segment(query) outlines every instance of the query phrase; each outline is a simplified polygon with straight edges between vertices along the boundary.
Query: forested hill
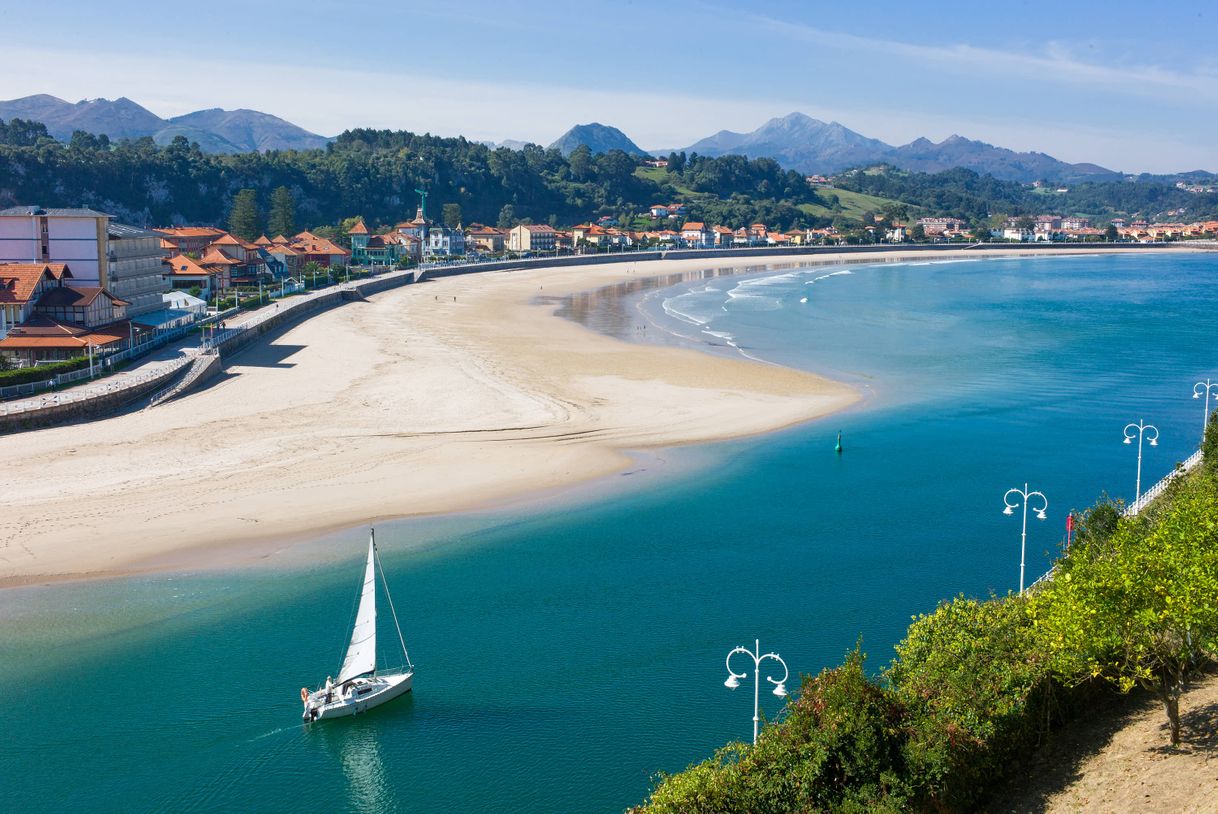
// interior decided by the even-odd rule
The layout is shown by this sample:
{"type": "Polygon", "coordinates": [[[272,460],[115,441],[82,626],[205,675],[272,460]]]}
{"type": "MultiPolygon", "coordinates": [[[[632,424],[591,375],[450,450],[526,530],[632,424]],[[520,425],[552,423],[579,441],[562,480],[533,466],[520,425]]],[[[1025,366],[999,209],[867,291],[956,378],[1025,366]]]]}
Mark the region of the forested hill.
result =
{"type": "Polygon", "coordinates": [[[932,173],[911,172],[888,166],[846,172],[833,178],[835,186],[851,191],[894,200],[930,211],[978,221],[996,214],[1013,215],[1049,213],[1090,215],[1102,219],[1117,215],[1159,220],[1166,219],[1202,220],[1218,217],[1218,193],[1193,193],[1152,177],[1131,180],[1082,182],[1059,188],[1035,188],[1013,181],[1006,181],[961,168],[932,173]]]}
{"type": "MultiPolygon", "coordinates": [[[[161,148],[149,138],[116,142],[78,131],[67,144],[52,140],[40,124],[15,120],[0,123],[0,207],[21,204],[67,207],[88,206],[137,225],[224,224],[235,192],[252,187],[265,208],[274,189],[287,186],[294,198],[298,225],[336,224],[349,216],[363,216],[370,225],[390,224],[414,216],[418,188],[428,191],[428,214],[434,216],[446,204],[459,204],[464,221],[510,225],[520,219],[569,225],[603,214],[621,218],[647,209],[648,205],[682,200],[680,189],[637,172],[638,160],[617,150],[595,156],[584,146],[565,158],[559,151],[531,145],[520,150],[495,149],[460,138],[443,138],[397,131],[355,130],[345,132],[324,149],[223,155],[205,153],[182,137],[161,148]]],[[[816,219],[796,207],[818,202],[814,188],[798,173],[782,170],[775,161],[734,157],[703,159],[677,180],[684,189],[727,197],[745,226],[753,217],[783,228],[815,224],[816,219]]],[[[709,218],[720,213],[698,211],[710,201],[691,210],[709,218]]]]}

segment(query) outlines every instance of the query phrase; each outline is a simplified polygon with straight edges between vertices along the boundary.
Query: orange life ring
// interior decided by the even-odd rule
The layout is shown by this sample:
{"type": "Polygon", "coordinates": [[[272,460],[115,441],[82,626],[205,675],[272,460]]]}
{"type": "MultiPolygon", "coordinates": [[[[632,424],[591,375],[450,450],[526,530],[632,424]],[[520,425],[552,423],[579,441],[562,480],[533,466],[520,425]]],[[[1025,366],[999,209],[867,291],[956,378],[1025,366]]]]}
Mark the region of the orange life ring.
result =
{"type": "Polygon", "coordinates": [[[307,688],[303,687],[301,689],[301,699],[303,703],[308,703],[309,697],[309,692],[307,688]]]}

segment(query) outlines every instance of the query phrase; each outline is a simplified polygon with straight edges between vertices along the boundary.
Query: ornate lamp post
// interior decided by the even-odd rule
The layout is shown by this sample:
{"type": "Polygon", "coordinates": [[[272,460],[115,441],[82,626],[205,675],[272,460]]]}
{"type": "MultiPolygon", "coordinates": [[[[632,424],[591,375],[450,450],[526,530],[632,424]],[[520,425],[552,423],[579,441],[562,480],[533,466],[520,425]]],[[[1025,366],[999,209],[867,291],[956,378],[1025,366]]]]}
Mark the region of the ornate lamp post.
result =
{"type": "Polygon", "coordinates": [[[1142,447],[1143,437],[1146,436],[1150,446],[1157,446],[1159,431],[1152,425],[1146,424],[1141,419],[1137,424],[1131,423],[1124,428],[1124,444],[1130,445],[1135,435],[1138,440],[1138,447],[1137,470],[1135,489],[1135,505],[1140,497],[1140,479],[1142,460],[1142,447]]]}
{"type": "Polygon", "coordinates": [[[1041,504],[1039,509],[1035,509],[1038,520],[1046,520],[1047,500],[1045,495],[1038,491],[1030,491],[1027,482],[1023,489],[1013,488],[1007,491],[1003,496],[1004,506],[1003,514],[1009,516],[1013,515],[1016,508],[1022,508],[1021,554],[1020,571],[1020,595],[1024,593],[1025,577],[1026,537],[1028,504],[1031,499],[1039,498],[1041,504]],[[1021,497],[1021,502],[1012,502],[1011,497],[1016,494],[1021,497]]]}
{"type": "Polygon", "coordinates": [[[1218,382],[1212,382],[1208,378],[1203,382],[1197,382],[1194,387],[1193,398],[1198,400],[1204,392],[1205,398],[1205,412],[1203,416],[1203,430],[1202,441],[1204,439],[1210,416],[1210,409],[1209,405],[1211,392],[1218,396],[1218,382]]]}
{"type": "Polygon", "coordinates": [[[760,665],[763,660],[770,659],[775,661],[783,667],[784,675],[780,681],[767,675],[766,680],[775,685],[771,693],[780,698],[788,695],[784,682],[789,678],[789,673],[786,663],[775,653],[760,654],[759,640],[755,640],[755,648],[751,650],[741,646],[736,647],[727,654],[726,664],[730,676],[725,682],[725,686],[734,690],[740,686],[740,679],[747,679],[747,673],[735,673],[731,666],[731,658],[737,654],[745,654],[752,658],[755,667],[754,678],[755,689],[754,698],[753,733],[753,743],[756,744],[759,730],[759,693],[760,665]]]}

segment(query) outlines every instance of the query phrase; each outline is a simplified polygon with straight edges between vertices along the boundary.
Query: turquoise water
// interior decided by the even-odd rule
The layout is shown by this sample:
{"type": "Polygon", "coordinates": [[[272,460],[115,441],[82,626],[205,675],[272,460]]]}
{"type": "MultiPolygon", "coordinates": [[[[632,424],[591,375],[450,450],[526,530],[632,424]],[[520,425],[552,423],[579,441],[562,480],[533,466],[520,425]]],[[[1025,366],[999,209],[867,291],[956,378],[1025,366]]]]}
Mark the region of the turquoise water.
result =
{"type": "MultiPolygon", "coordinates": [[[[1002,516],[1002,492],[1026,480],[1049,496],[1049,520],[1029,523],[1028,580],[1040,574],[1060,539],[1066,510],[1087,506],[1103,491],[1131,497],[1136,451],[1120,443],[1123,424],[1143,417],[1161,429],[1161,445],[1145,450],[1143,484],[1150,484],[1197,447],[1203,407],[1190,398],[1193,381],[1218,373],[1214,339],[1218,255],[1093,257],[872,266],[826,269],[695,280],[645,295],[640,308],[655,319],[644,333],[629,321],[636,300],[614,297],[605,328],[713,344],[713,350],[829,372],[857,383],[869,396],[860,409],[764,438],[668,452],[641,459],[637,473],[541,506],[378,527],[384,562],[418,671],[413,695],[364,717],[301,728],[298,689],[336,671],[349,629],[367,532],[358,529],[328,538],[351,552],[336,564],[173,575],[0,592],[0,769],[7,811],[614,811],[643,799],[655,771],[680,769],[726,741],[751,735],[751,686],[726,690],[723,659],[730,647],[759,639],[801,674],[837,662],[861,635],[874,670],[887,661],[910,616],[955,593],[1007,592],[1018,585],[1019,519],[1002,516]],[[844,430],[845,455],[832,454],[837,430],[844,430]]],[[[778,713],[778,700],[762,693],[766,715],[778,713]]]]}

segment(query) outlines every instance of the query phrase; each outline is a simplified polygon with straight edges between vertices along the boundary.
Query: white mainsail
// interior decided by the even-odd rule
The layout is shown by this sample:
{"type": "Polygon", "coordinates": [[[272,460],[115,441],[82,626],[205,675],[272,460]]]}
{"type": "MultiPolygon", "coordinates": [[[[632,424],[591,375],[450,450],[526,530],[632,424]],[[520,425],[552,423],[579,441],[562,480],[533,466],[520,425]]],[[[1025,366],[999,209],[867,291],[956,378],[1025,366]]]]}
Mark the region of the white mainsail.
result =
{"type": "Polygon", "coordinates": [[[376,664],[376,612],[374,558],[374,538],[370,538],[367,561],[361,597],[349,646],[338,677],[339,683],[375,670],[376,664]]]}

